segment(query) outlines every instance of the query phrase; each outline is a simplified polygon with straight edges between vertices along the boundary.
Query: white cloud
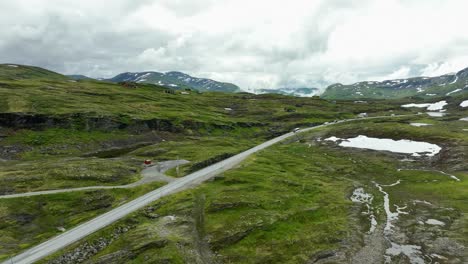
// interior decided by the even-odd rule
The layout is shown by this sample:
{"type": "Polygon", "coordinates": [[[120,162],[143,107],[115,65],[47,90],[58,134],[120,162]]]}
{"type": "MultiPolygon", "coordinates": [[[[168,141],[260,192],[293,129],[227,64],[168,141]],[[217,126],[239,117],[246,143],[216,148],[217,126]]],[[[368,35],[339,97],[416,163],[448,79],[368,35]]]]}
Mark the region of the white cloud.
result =
{"type": "MultiPolygon", "coordinates": [[[[407,78],[410,76],[410,72],[411,70],[409,67],[405,66],[401,67],[401,68],[386,76],[384,77],[387,79],[402,79],[407,78]]],[[[384,79],[379,79],[382,80],[384,79]]]]}
{"type": "Polygon", "coordinates": [[[136,1],[124,0],[82,1],[38,0],[0,1],[0,35],[0,60],[5,62],[35,64],[65,73],[82,73],[96,77],[113,75],[125,71],[157,70],[161,71],[178,70],[191,74],[235,83],[245,88],[268,88],[284,86],[317,86],[322,87],[335,82],[350,83],[362,80],[404,78],[421,74],[431,76],[456,71],[468,66],[468,33],[463,31],[463,26],[468,24],[466,13],[468,2],[463,0],[379,0],[290,0],[286,2],[278,0],[148,0],[136,1]]]}
{"type": "Polygon", "coordinates": [[[462,56],[460,57],[454,58],[446,62],[440,63],[431,63],[427,65],[423,70],[422,68],[421,74],[424,76],[430,76],[428,77],[443,75],[443,74],[454,73],[458,71],[463,68],[468,66],[468,56],[462,56]]]}

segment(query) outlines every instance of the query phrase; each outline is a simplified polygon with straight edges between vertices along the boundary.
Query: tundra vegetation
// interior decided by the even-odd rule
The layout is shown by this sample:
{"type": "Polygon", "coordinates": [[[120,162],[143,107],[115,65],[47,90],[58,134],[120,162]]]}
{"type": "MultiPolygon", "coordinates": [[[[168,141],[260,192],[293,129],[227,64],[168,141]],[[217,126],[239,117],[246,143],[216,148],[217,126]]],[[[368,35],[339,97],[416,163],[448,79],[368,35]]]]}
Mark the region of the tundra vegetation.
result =
{"type": "MultiPolygon", "coordinates": [[[[468,116],[468,109],[459,106],[467,95],[447,96],[446,117],[432,117],[424,115],[359,120],[326,127],[302,134],[253,155],[240,165],[194,188],[168,196],[42,261],[54,263],[211,263],[277,263],[342,262],[348,259],[373,256],[369,247],[371,221],[365,204],[350,201],[353,191],[360,187],[373,197],[370,206],[377,222],[375,244],[381,243],[379,257],[391,257],[393,261],[410,261],[410,255],[388,253],[388,240],[400,245],[413,245],[422,248],[412,257],[430,258],[436,261],[438,256],[454,263],[466,262],[468,241],[467,131],[468,123],[459,119],[468,116]],[[402,154],[341,147],[324,139],[332,136],[347,138],[359,135],[430,142],[443,148],[435,157],[414,157],[402,154]],[[392,234],[382,233],[387,220],[384,195],[376,185],[389,195],[391,212],[403,208],[392,234]],[[416,127],[410,123],[426,123],[432,126],[416,127]],[[430,225],[431,219],[441,221],[444,225],[430,225]]],[[[402,108],[402,104],[426,102],[426,99],[369,100],[361,104],[351,100],[328,101],[318,98],[299,98],[273,94],[256,95],[244,93],[167,93],[167,88],[147,84],[123,85],[93,80],[73,80],[58,74],[30,66],[9,67],[0,65],[0,195],[78,187],[123,185],[141,180],[142,161],[149,158],[153,162],[184,159],[191,162],[165,173],[173,177],[181,177],[295,128],[312,126],[336,120],[355,118],[360,112],[371,116],[386,116],[417,113],[422,109],[402,108]]],[[[155,182],[128,189],[95,190],[0,200],[0,260],[3,260],[144,193],[162,186],[163,182],[155,182]]]]}

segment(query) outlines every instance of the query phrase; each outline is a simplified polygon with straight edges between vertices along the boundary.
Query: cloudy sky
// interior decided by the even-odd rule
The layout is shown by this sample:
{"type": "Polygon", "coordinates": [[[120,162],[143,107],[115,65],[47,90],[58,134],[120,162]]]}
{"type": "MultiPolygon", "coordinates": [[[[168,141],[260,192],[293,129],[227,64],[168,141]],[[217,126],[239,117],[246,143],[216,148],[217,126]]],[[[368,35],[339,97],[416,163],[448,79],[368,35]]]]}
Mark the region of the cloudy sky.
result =
{"type": "Polygon", "coordinates": [[[468,1],[464,0],[234,0],[88,0],[73,1],[52,0],[17,0],[0,2],[0,62],[36,65],[67,74],[83,74],[93,77],[109,77],[125,71],[165,71],[178,70],[197,76],[235,83],[245,89],[288,87],[324,87],[335,82],[346,83],[367,80],[377,80],[424,75],[433,76],[453,72],[468,67],[468,14],[468,1]]]}

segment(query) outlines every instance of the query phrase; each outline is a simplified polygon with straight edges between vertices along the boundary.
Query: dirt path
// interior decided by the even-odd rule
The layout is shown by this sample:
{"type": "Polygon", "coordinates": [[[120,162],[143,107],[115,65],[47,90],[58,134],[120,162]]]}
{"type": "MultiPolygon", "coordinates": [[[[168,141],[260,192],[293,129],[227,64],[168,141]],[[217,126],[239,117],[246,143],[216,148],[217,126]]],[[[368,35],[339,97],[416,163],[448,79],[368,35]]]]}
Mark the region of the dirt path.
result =
{"type": "Polygon", "coordinates": [[[175,178],[169,177],[163,174],[166,171],[180,165],[186,164],[190,161],[182,160],[171,160],[169,161],[159,162],[153,166],[145,168],[141,173],[143,177],[138,181],[130,184],[117,186],[92,186],[76,188],[63,189],[43,191],[32,192],[4,195],[0,196],[0,199],[16,198],[21,197],[28,197],[32,196],[54,194],[59,193],[80,191],[100,189],[118,189],[131,188],[139,186],[145,184],[158,181],[163,182],[171,182],[175,180],[175,178]]]}

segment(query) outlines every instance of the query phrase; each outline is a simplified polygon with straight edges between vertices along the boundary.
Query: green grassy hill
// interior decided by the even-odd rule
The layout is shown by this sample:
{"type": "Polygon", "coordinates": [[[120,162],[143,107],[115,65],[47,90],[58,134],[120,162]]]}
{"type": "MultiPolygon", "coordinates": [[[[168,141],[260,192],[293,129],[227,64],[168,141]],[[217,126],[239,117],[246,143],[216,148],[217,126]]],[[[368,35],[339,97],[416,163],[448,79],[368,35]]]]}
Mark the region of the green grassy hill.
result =
{"type": "MultiPolygon", "coordinates": [[[[373,208],[381,231],[385,222],[384,197],[374,183],[389,184],[402,180],[395,188],[385,187],[392,202],[411,212],[396,223],[400,243],[412,243],[422,247],[425,255],[438,254],[456,264],[466,260],[459,249],[460,245],[468,246],[467,203],[466,189],[467,173],[467,122],[459,119],[468,116],[468,108],[459,107],[461,102],[468,99],[466,94],[428,99],[403,98],[396,100],[329,100],[269,94],[262,95],[209,92],[176,91],[155,85],[139,83],[113,83],[94,80],[72,80],[62,75],[35,67],[0,65],[0,195],[33,191],[102,185],[109,186],[128,184],[140,180],[143,160],[161,161],[184,159],[191,162],[166,173],[171,176],[180,177],[298,127],[312,126],[330,121],[356,117],[360,112],[372,116],[386,116],[424,112],[422,108],[401,108],[403,104],[447,100],[446,117],[432,117],[425,115],[367,120],[335,125],[298,136],[255,154],[239,166],[195,188],[166,197],[50,257],[51,263],[73,262],[70,256],[94,263],[306,263],[323,262],[345,263],[350,260],[360,263],[358,252],[378,252],[382,258],[386,245],[382,234],[374,241],[380,241],[382,252],[365,249],[369,244],[369,221],[365,205],[353,203],[349,198],[356,188],[361,187],[374,196],[373,208]],[[444,151],[432,158],[415,158],[391,153],[343,148],[322,139],[330,136],[353,137],[358,135],[424,141],[440,145],[444,151]],[[420,225],[429,219],[444,221],[445,226],[420,225]],[[450,173],[462,180],[458,183],[438,170],[450,173]],[[416,127],[411,122],[426,123],[432,126],[416,127]],[[413,201],[426,201],[432,205],[422,204],[413,201]]],[[[97,190],[0,200],[0,261],[9,257],[160,186],[164,182],[154,182],[130,189],[112,190],[97,190]]],[[[408,262],[407,256],[393,256],[394,261],[408,262]]]]}
{"type": "Polygon", "coordinates": [[[68,79],[66,76],[38,67],[22,65],[12,64],[0,64],[0,80],[5,81],[17,81],[29,79],[40,79],[45,81],[48,80],[54,81],[59,80],[63,81],[68,79]]]}

